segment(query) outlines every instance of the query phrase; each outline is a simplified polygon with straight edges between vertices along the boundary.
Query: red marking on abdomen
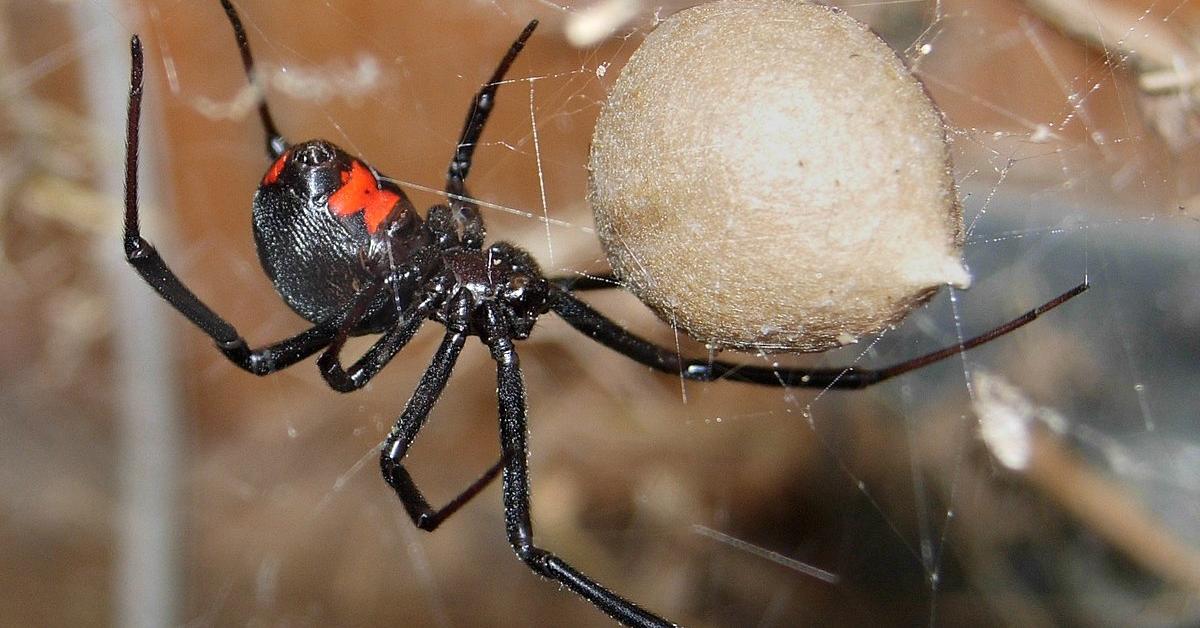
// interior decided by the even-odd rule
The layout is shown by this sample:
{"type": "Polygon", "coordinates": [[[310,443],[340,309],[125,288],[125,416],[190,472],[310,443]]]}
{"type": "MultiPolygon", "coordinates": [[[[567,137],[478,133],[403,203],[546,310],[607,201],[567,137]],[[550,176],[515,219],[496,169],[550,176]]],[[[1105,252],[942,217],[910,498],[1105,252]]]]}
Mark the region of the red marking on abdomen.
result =
{"type": "Polygon", "coordinates": [[[336,216],[350,216],[362,211],[368,232],[374,234],[384,222],[400,198],[396,193],[380,188],[378,180],[362,162],[353,159],[351,170],[341,174],[342,186],[329,197],[328,206],[336,216]]]}
{"type": "Polygon", "coordinates": [[[278,179],[282,172],[290,155],[290,150],[283,153],[272,165],[262,180],[262,185],[269,185],[275,183],[278,179]]]}

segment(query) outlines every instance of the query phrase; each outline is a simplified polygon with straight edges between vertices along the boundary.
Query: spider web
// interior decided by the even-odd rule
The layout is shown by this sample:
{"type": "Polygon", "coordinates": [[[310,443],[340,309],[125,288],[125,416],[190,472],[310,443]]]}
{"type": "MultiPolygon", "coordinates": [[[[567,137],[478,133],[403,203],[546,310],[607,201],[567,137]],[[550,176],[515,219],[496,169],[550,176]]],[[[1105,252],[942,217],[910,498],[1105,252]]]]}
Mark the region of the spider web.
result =
{"type": "MultiPolygon", "coordinates": [[[[1087,279],[1093,289],[1020,331],[963,355],[862,392],[769,389],[730,383],[697,384],[653,373],[583,338],[550,315],[519,348],[529,396],[534,519],[538,542],[629,598],[685,625],[1150,624],[1194,622],[1200,577],[1200,456],[1195,427],[1200,284],[1195,74],[1197,9],[1186,3],[1108,4],[966,1],[841,4],[898,49],[944,112],[968,232],[965,257],[976,281],[969,291],[946,290],[897,329],[823,356],[725,355],[751,364],[886,365],[973,336],[1087,279]]],[[[182,404],[174,545],[162,559],[174,570],[173,621],[193,626],[288,623],[326,625],[611,625],[610,619],[523,568],[506,544],[498,489],[491,488],[432,535],[415,530],[376,471],[377,444],[405,403],[443,334],[432,322],[365,391],[347,396],[330,392],[308,362],[266,379],[249,378],[222,359],[201,335],[169,312],[182,404]]],[[[510,240],[531,251],[549,275],[605,271],[585,199],[588,140],[605,93],[654,21],[686,4],[512,0],[436,2],[239,0],[277,123],[290,140],[324,137],[363,157],[405,188],[420,208],[439,202],[442,177],[471,96],[528,18],[543,20],[501,91],[469,180],[493,239],[510,240]],[[615,10],[593,46],[575,47],[563,36],[590,3],[615,10]]],[[[59,153],[22,157],[7,147],[7,160],[25,163],[4,214],[4,284],[13,297],[3,311],[18,333],[4,368],[0,488],[10,509],[0,615],[46,624],[118,616],[121,505],[115,468],[126,450],[115,426],[122,394],[108,375],[127,336],[84,331],[117,325],[106,284],[83,271],[49,282],[48,257],[88,266],[88,246],[115,248],[115,224],[96,214],[63,212],[70,196],[28,197],[35,174],[75,175],[59,153]],[[92,569],[88,583],[61,577],[82,564],[92,569]],[[51,387],[32,373],[62,373],[51,387]]],[[[148,236],[190,286],[257,345],[301,329],[261,273],[249,235],[249,199],[266,166],[254,104],[217,2],[151,0],[128,13],[95,1],[102,19],[69,35],[19,36],[37,11],[11,9],[5,93],[75,108],[74,123],[99,140],[75,154],[79,181],[119,164],[120,119],[102,116],[68,88],[97,66],[88,58],[134,31],[147,35],[147,143],[158,157],[141,174],[163,186],[162,202],[144,204],[148,236]]],[[[497,455],[494,367],[473,340],[410,456],[414,476],[434,503],[442,503],[488,467],[497,455]]],[[[585,295],[596,307],[637,333],[696,357],[707,351],[619,290],[585,295]]],[[[14,122],[12,146],[51,145],[14,122]]],[[[102,77],[122,102],[126,75],[102,77]]],[[[97,192],[95,203],[116,214],[120,204],[97,192]]]]}

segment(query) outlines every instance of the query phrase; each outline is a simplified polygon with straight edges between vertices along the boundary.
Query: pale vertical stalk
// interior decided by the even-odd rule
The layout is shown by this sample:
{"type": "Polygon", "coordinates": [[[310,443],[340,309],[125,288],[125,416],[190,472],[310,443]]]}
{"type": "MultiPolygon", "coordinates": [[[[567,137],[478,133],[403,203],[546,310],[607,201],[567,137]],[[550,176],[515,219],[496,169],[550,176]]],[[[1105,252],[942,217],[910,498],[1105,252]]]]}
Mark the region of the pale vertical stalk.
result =
{"type": "MultiPolygon", "coordinates": [[[[94,257],[103,270],[112,299],[114,371],[110,374],[116,393],[116,424],[118,500],[115,518],[115,613],[112,624],[130,628],[155,628],[179,624],[180,573],[179,524],[180,463],[182,456],[181,413],[173,338],[168,329],[167,309],[125,262],[118,232],[99,239],[94,257]]],[[[127,14],[124,3],[80,2],[71,4],[83,66],[84,95],[97,132],[101,134],[97,189],[108,198],[122,198],[124,139],[130,57],[126,25],[137,25],[138,21],[119,17],[127,14]]],[[[163,137],[156,111],[163,94],[156,94],[153,76],[159,64],[147,60],[148,90],[142,118],[140,197],[143,207],[162,208],[161,166],[163,153],[157,139],[163,137]]],[[[161,212],[146,213],[152,225],[161,212]]],[[[158,235],[164,230],[152,227],[147,231],[158,235]]]]}

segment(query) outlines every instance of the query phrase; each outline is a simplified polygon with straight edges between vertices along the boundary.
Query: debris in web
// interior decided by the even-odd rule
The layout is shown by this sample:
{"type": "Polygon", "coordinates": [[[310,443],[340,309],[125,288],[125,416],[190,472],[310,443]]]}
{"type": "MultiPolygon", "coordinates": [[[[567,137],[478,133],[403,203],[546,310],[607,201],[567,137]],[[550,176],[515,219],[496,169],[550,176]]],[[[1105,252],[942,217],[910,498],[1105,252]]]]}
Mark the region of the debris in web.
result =
{"type": "Polygon", "coordinates": [[[1056,411],[1034,403],[1017,388],[996,375],[979,369],[974,376],[977,395],[973,405],[980,420],[980,432],[984,442],[998,461],[1078,520],[1141,566],[1186,589],[1200,592],[1200,552],[1182,542],[1124,487],[1106,476],[1104,472],[1073,453],[1064,438],[1069,423],[1056,411]]]}

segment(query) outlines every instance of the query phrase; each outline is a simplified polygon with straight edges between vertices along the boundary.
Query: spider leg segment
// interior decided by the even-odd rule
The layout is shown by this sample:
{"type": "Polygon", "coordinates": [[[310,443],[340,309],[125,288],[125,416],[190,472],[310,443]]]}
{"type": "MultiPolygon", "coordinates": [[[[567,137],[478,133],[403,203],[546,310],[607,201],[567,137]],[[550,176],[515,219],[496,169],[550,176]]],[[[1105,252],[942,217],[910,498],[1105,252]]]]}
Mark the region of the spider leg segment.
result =
{"type": "Polygon", "coordinates": [[[395,492],[415,526],[426,531],[432,531],[485,488],[499,474],[504,462],[503,457],[462,492],[440,509],[432,508],[401,462],[444,389],[467,337],[464,332],[449,332],[446,336],[401,415],[383,443],[380,458],[381,474],[395,492]]]}
{"type": "Polygon", "coordinates": [[[503,496],[508,539],[518,557],[536,573],[561,583],[622,624],[637,627],[665,627],[673,624],[625,599],[583,574],[555,555],[535,545],[530,512],[530,494],[527,451],[526,395],[516,350],[508,336],[489,335],[486,341],[497,366],[497,387],[500,412],[500,437],[503,462],[503,496]]]}
{"type": "Polygon", "coordinates": [[[131,38],[131,81],[127,123],[124,242],[126,259],[155,291],[196,326],[212,338],[225,356],[240,368],[257,375],[264,375],[283,369],[312,355],[327,345],[337,332],[340,316],[335,316],[291,337],[261,348],[251,349],[236,329],[206,305],[178,279],[151,244],[140,235],[137,182],[139,127],[143,87],[143,53],[139,37],[131,38]]]}
{"type": "Polygon", "coordinates": [[[407,513],[417,528],[429,532],[436,530],[443,522],[465,505],[485,488],[498,476],[504,465],[502,457],[458,495],[441,508],[435,509],[428,503],[403,465],[398,463],[380,463],[389,465],[385,470],[385,479],[397,494],[407,513]]]}
{"type": "MultiPolygon", "coordinates": [[[[230,0],[220,0],[233,29],[238,48],[240,52],[245,73],[251,85],[258,85],[254,62],[244,27],[237,13],[230,0]]],[[[274,123],[264,94],[259,98],[258,112],[264,128],[267,153],[272,160],[279,158],[287,149],[288,143],[278,131],[274,123]]]]}
{"type": "Polygon", "coordinates": [[[706,381],[721,379],[751,383],[768,386],[845,389],[861,389],[961,353],[1012,332],[1087,290],[1089,285],[1085,282],[1010,321],[962,342],[888,367],[878,368],[771,368],[726,362],[683,358],[675,350],[655,345],[632,334],[561,288],[552,291],[551,308],[570,325],[591,338],[627,357],[652,368],[693,380],[706,381]]]}
{"type": "Polygon", "coordinates": [[[407,344],[424,323],[430,312],[430,302],[423,301],[407,308],[400,316],[399,322],[386,331],[349,369],[344,369],[340,358],[340,354],[352,330],[357,327],[380,291],[382,284],[377,283],[364,290],[356,300],[355,306],[348,315],[318,360],[318,367],[326,383],[337,392],[350,392],[362,388],[407,344]]]}
{"type": "Polygon", "coordinates": [[[584,274],[561,276],[548,278],[547,281],[566,291],[575,292],[619,288],[624,286],[611,272],[600,274],[584,274]]]}
{"type": "Polygon", "coordinates": [[[476,95],[467,116],[448,169],[446,192],[451,193],[460,193],[471,166],[472,157],[487,120],[494,106],[495,93],[515,59],[522,50],[538,24],[538,20],[531,20],[512,44],[494,71],[490,79],[484,84],[476,95]]]}
{"type": "Polygon", "coordinates": [[[451,215],[461,230],[463,246],[477,250],[482,248],[485,237],[485,227],[479,213],[478,205],[470,196],[465,186],[465,181],[469,173],[474,152],[494,105],[496,92],[507,72],[538,24],[537,20],[530,21],[511,46],[494,71],[492,76],[480,89],[473,100],[448,168],[445,190],[451,210],[451,215]]]}

